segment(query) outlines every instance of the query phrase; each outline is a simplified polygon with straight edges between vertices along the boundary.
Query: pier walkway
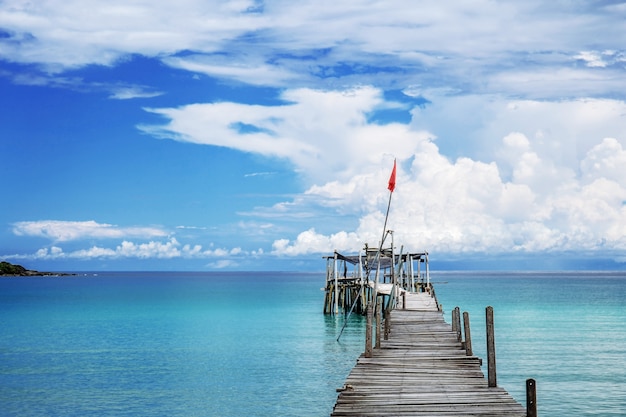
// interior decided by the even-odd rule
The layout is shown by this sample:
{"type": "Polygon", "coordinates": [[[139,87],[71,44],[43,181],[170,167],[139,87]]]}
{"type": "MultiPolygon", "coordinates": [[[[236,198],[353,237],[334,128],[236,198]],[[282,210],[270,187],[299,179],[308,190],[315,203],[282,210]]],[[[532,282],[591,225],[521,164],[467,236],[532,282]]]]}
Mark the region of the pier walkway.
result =
{"type": "Polygon", "coordinates": [[[436,299],[426,292],[414,293],[406,292],[406,306],[402,306],[404,297],[398,297],[398,303],[388,316],[390,329],[387,340],[380,340],[380,346],[372,351],[370,357],[360,356],[340,392],[331,416],[479,416],[490,417],[527,416],[526,409],[501,388],[490,386],[481,369],[481,358],[466,354],[466,348],[450,325],[444,321],[443,313],[439,311],[436,299]]]}

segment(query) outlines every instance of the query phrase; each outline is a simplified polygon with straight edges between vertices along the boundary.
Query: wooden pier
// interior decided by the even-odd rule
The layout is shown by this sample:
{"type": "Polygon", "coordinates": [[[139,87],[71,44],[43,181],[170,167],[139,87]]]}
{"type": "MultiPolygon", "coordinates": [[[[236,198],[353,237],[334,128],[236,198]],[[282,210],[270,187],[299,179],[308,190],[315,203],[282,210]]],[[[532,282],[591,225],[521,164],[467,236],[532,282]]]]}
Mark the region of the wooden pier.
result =
{"type": "Polygon", "coordinates": [[[347,256],[337,253],[326,257],[327,267],[324,307],[324,314],[339,314],[340,309],[346,316],[346,323],[353,312],[367,315],[365,348],[342,388],[338,388],[339,395],[331,416],[408,416],[537,417],[535,380],[526,380],[527,393],[526,408],[512,398],[504,389],[497,387],[493,309],[487,306],[486,313],[488,378],[481,371],[482,359],[473,355],[469,317],[468,313],[461,313],[458,307],[453,310],[451,324],[446,323],[430,279],[427,252],[407,253],[395,253],[392,231],[386,231],[392,238],[391,248],[370,249],[366,244],[363,252],[357,256],[347,256]]]}
{"type": "MultiPolygon", "coordinates": [[[[462,340],[459,309],[454,310],[452,324],[447,324],[433,292],[403,292],[393,309],[389,311],[385,321],[385,339],[381,340],[380,317],[376,321],[376,348],[371,348],[372,340],[366,341],[365,353],[360,356],[340,392],[331,416],[482,416],[486,417],[505,416],[536,416],[536,409],[526,409],[512,398],[504,389],[495,386],[495,355],[493,359],[494,378],[487,380],[481,370],[481,359],[472,354],[468,316],[464,313],[466,341],[462,340]]],[[[368,332],[371,336],[373,308],[371,304],[368,308],[368,332]]],[[[534,380],[528,380],[527,385],[532,385],[534,396],[534,380]]],[[[534,397],[530,401],[534,406],[534,397]]]]}

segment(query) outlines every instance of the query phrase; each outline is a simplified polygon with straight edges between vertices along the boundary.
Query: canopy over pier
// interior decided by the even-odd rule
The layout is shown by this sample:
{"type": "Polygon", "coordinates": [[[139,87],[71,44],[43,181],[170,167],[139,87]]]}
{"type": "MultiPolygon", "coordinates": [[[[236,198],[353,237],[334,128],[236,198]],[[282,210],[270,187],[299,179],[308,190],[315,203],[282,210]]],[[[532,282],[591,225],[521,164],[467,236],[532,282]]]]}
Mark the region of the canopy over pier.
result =
{"type": "Polygon", "coordinates": [[[428,292],[432,290],[428,260],[428,252],[394,253],[393,247],[385,249],[371,248],[366,245],[363,251],[356,255],[346,255],[335,251],[333,255],[325,256],[326,262],[326,272],[324,314],[338,314],[341,310],[345,313],[352,311],[361,314],[365,314],[365,309],[368,304],[375,301],[377,297],[382,297],[386,310],[393,306],[402,292],[428,292]]]}

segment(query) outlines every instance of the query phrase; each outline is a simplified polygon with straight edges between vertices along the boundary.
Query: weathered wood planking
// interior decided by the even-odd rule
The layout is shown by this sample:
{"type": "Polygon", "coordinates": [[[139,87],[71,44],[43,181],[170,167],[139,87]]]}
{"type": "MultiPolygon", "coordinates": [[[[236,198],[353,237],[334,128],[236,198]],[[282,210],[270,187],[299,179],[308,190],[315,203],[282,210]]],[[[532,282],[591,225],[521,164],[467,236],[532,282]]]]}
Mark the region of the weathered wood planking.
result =
{"type": "Polygon", "coordinates": [[[445,323],[442,312],[438,311],[436,301],[425,293],[406,295],[406,311],[401,305],[390,313],[391,331],[388,340],[382,340],[380,349],[374,349],[371,359],[361,356],[346,380],[343,390],[339,395],[331,416],[439,416],[526,417],[526,410],[501,388],[489,388],[480,366],[480,358],[468,355],[449,324],[445,323]]]}

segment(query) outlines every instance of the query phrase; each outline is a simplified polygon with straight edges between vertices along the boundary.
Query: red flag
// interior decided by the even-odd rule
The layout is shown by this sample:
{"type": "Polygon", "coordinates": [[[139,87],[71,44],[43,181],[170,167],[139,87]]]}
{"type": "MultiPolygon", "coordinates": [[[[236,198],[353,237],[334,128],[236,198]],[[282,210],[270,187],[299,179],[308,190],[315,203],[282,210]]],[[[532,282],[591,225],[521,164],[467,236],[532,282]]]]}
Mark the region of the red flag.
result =
{"type": "Polygon", "coordinates": [[[394,191],[396,183],[396,161],[394,158],[394,164],[393,168],[388,184],[388,189],[392,192],[394,191]]]}

